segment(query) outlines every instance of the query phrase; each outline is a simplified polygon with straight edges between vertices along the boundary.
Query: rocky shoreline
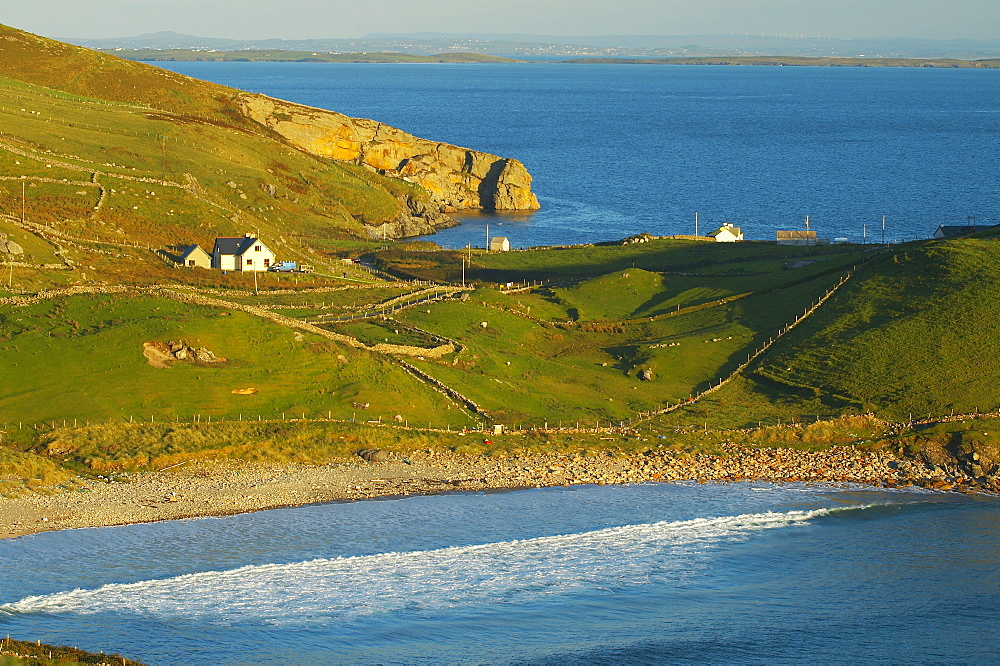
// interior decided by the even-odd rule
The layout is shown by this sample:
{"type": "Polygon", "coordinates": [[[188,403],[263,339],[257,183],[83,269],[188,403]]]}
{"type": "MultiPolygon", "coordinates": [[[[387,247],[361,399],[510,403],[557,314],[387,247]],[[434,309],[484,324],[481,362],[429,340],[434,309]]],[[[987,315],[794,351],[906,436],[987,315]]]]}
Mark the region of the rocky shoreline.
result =
{"type": "Polygon", "coordinates": [[[80,481],[74,489],[51,494],[0,499],[0,539],[47,531],[238,514],[274,508],[334,501],[347,501],[458,491],[482,491],[585,484],[624,484],[685,481],[712,482],[758,481],[763,482],[848,483],[890,488],[916,486],[940,490],[997,491],[997,487],[881,451],[865,451],[845,446],[810,452],[787,448],[750,448],[724,447],[720,455],[690,454],[663,447],[636,454],[609,452],[567,454],[523,454],[494,457],[432,452],[401,454],[366,451],[365,456],[322,464],[252,464],[235,461],[198,461],[165,470],[80,481]]]}

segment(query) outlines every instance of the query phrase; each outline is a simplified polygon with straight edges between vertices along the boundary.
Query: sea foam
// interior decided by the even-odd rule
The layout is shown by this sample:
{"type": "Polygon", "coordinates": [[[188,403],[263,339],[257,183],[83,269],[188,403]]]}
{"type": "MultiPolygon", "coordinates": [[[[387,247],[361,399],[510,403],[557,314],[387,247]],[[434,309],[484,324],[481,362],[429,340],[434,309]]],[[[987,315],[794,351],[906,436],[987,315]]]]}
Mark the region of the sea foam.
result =
{"type": "Polygon", "coordinates": [[[609,594],[623,587],[657,582],[679,584],[692,573],[704,568],[719,544],[749,538],[753,533],[803,524],[841,509],[824,509],[771,512],[620,526],[579,533],[410,552],[390,552],[372,555],[246,566],[226,571],[208,571],[155,580],[101,586],[30,597],[0,607],[0,612],[19,614],[50,613],[94,614],[111,612],[165,618],[187,618],[227,624],[250,622],[280,625],[330,621],[403,610],[417,613],[465,605],[525,602],[584,588],[609,594]]]}

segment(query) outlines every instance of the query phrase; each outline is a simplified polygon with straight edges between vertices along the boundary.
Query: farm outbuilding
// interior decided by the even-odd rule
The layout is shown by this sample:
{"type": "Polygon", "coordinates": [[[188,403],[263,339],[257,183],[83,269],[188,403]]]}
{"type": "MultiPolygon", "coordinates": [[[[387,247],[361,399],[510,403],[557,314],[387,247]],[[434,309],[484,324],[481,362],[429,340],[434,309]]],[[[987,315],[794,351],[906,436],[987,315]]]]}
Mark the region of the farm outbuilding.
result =
{"type": "Polygon", "coordinates": [[[496,236],[490,240],[490,252],[505,252],[510,250],[510,243],[507,237],[496,236]]]}
{"type": "Polygon", "coordinates": [[[829,239],[817,239],[817,232],[813,230],[780,230],[776,232],[776,242],[780,245],[785,245],[808,246],[829,244],[829,239]]]}
{"type": "Polygon", "coordinates": [[[975,232],[981,230],[983,227],[964,225],[958,225],[954,226],[946,225],[941,225],[934,231],[933,238],[938,239],[956,237],[975,232]]]}
{"type": "Polygon", "coordinates": [[[208,268],[212,268],[212,256],[198,245],[195,244],[188,247],[180,256],[177,261],[182,266],[187,267],[208,268]]]}

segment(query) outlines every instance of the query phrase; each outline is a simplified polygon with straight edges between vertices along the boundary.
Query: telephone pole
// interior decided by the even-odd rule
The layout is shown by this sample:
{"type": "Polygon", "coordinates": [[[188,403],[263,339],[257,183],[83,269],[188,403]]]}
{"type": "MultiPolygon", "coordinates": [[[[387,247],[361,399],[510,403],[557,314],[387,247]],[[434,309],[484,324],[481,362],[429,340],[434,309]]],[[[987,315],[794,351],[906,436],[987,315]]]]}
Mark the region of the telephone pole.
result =
{"type": "Polygon", "coordinates": [[[698,212],[694,212],[695,232],[695,236],[699,236],[699,216],[698,212]]]}
{"type": "Polygon", "coordinates": [[[167,137],[166,135],[158,135],[161,143],[161,162],[162,178],[165,182],[166,178],[166,160],[165,141],[167,137]]]}

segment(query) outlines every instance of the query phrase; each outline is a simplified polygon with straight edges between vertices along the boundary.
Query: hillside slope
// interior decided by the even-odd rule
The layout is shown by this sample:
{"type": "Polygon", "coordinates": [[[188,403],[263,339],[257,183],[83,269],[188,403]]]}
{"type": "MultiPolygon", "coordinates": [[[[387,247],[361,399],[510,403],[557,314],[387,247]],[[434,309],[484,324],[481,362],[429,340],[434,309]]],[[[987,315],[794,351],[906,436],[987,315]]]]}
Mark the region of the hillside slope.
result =
{"type": "MultiPolygon", "coordinates": [[[[239,226],[294,225],[288,232],[320,236],[339,233],[359,237],[394,237],[429,233],[454,223],[440,211],[462,208],[537,207],[526,169],[515,160],[421,139],[381,124],[246,93],[135,62],[51,40],[0,25],[0,108],[5,155],[0,157],[0,177],[33,176],[17,156],[40,162],[57,155],[73,165],[44,163],[36,175],[50,177],[56,167],[68,168],[75,173],[59,175],[69,181],[95,180],[91,174],[124,168],[130,175],[181,187],[212,200],[232,198],[220,185],[239,192],[239,226]]],[[[46,200],[45,210],[60,221],[80,219],[96,202],[84,207],[46,200]]],[[[20,213],[8,203],[2,209],[9,214],[20,213]]],[[[150,221],[143,220],[134,226],[147,227],[150,221]]]]}
{"type": "Polygon", "coordinates": [[[757,369],[756,378],[769,384],[769,391],[792,395],[804,391],[820,398],[843,399],[884,416],[901,418],[983,410],[996,410],[1000,405],[1000,360],[994,352],[1000,345],[1000,307],[995,296],[1000,292],[1000,244],[994,239],[962,239],[932,242],[883,256],[792,335],[757,369]]]}

